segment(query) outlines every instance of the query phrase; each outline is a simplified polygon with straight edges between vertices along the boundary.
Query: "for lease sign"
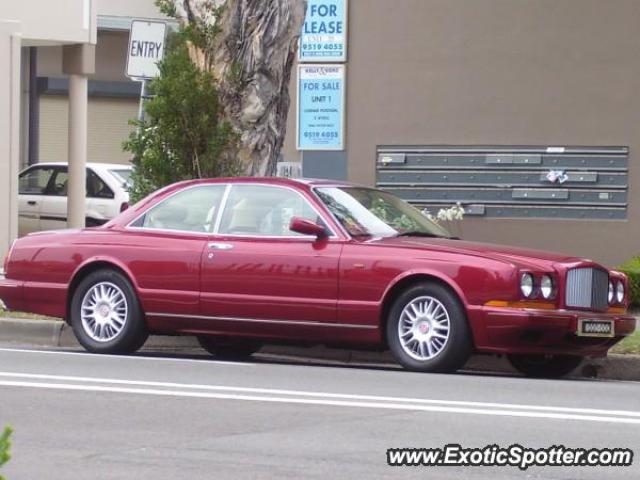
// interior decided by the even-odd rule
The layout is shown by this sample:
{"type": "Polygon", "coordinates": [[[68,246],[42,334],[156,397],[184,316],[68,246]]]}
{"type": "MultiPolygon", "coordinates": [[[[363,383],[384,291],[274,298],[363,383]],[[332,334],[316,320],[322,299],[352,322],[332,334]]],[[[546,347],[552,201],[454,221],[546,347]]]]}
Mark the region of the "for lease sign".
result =
{"type": "Polygon", "coordinates": [[[299,62],[346,62],[347,24],[347,0],[308,0],[306,17],[300,39],[299,54],[299,62]]]}
{"type": "Polygon", "coordinates": [[[166,23],[134,20],[131,25],[128,49],[127,64],[127,76],[139,79],[149,79],[157,77],[159,74],[157,62],[162,60],[164,53],[165,35],[166,23]]]}
{"type": "Polygon", "coordinates": [[[344,146],[344,99],[345,69],[344,65],[325,64],[327,65],[300,65],[298,73],[298,96],[297,145],[299,150],[342,150],[344,146]]]}

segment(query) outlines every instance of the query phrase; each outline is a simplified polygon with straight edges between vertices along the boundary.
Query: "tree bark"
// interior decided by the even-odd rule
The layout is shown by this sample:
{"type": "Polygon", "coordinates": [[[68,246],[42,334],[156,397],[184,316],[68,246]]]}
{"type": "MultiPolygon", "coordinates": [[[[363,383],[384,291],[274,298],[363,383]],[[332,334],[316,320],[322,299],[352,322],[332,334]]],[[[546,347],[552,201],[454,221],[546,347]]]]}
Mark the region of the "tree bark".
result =
{"type": "Polygon", "coordinates": [[[220,98],[224,117],[238,133],[240,140],[236,151],[230,153],[237,155],[247,175],[274,175],[286,132],[286,122],[290,104],[289,87],[291,72],[297,51],[298,40],[304,21],[306,6],[306,0],[173,0],[178,20],[184,25],[215,27],[220,29],[210,44],[200,47],[193,45],[191,49],[192,58],[199,67],[211,71],[219,82],[220,98]],[[215,13],[217,7],[223,7],[222,14],[218,17],[215,13]]]}

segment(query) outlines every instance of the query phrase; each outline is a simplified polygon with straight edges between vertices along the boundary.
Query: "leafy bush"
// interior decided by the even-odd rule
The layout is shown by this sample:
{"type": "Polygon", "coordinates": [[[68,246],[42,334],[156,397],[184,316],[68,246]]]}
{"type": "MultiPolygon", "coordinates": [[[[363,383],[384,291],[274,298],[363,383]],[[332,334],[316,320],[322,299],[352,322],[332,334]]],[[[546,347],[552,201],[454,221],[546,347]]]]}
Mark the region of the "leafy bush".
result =
{"type": "MultiPolygon", "coordinates": [[[[0,436],[0,467],[9,461],[10,457],[9,452],[11,444],[10,442],[10,438],[12,431],[11,427],[6,427],[3,432],[0,436]]],[[[0,480],[4,480],[4,477],[0,476],[0,480]]]]}
{"type": "Polygon", "coordinates": [[[628,261],[619,267],[619,270],[626,274],[629,278],[630,302],[632,307],[640,307],[640,257],[636,257],[628,261]]]}
{"type": "Polygon", "coordinates": [[[234,176],[240,174],[240,168],[236,159],[227,154],[229,147],[235,144],[238,139],[230,124],[223,120],[216,81],[211,73],[202,71],[192,62],[189,53],[189,32],[182,31],[171,34],[167,43],[167,53],[163,61],[159,62],[160,75],[148,84],[148,92],[151,96],[145,103],[145,118],[141,121],[132,119],[131,124],[136,127],[131,133],[128,140],[123,143],[124,150],[133,153],[134,170],[132,177],[131,198],[134,203],[156,190],[177,181],[225,176],[234,176]]]}

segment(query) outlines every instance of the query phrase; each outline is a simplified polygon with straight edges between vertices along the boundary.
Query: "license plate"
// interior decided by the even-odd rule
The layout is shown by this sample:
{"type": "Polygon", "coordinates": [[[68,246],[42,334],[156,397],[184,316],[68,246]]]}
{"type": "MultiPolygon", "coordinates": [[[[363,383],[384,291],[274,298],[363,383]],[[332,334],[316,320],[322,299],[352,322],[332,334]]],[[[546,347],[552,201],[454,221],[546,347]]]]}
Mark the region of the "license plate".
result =
{"type": "Polygon", "coordinates": [[[578,336],[597,337],[613,337],[615,333],[614,330],[614,322],[611,320],[580,319],[579,319],[578,322],[578,330],[577,332],[578,336]]]}

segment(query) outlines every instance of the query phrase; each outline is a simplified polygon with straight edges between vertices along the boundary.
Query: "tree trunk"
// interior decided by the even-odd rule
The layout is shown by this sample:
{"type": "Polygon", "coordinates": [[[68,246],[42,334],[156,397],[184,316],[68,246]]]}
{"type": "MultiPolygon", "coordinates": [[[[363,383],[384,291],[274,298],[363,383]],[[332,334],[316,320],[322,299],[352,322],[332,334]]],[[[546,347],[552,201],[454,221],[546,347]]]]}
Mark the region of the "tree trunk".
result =
{"type": "Polygon", "coordinates": [[[193,59],[199,67],[211,71],[219,82],[221,102],[225,118],[239,134],[240,139],[237,151],[229,153],[237,155],[247,175],[273,175],[286,133],[286,122],[290,101],[288,89],[293,65],[297,51],[297,41],[303,25],[306,9],[306,0],[172,0],[178,20],[186,25],[220,29],[209,44],[202,46],[193,46],[191,50],[193,59]],[[223,7],[220,17],[215,12],[218,7],[223,7]]]}

